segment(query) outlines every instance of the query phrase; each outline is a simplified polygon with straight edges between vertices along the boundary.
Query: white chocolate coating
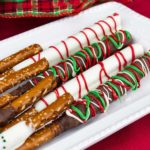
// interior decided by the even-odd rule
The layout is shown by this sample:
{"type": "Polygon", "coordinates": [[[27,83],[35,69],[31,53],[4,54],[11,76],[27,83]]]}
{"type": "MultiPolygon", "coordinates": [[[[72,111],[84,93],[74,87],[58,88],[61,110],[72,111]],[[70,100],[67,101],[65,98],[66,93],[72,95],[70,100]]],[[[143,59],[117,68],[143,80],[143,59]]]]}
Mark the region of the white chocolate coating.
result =
{"type": "Polygon", "coordinates": [[[5,141],[6,139],[5,143],[2,139],[3,138],[0,138],[0,150],[4,150],[2,149],[9,150],[14,150],[23,144],[24,142],[34,131],[33,129],[25,124],[25,121],[22,121],[18,123],[7,130],[0,134],[0,137],[4,137],[5,141]]]}
{"type": "MultiPolygon", "coordinates": [[[[50,66],[54,65],[60,61],[61,59],[60,55],[59,54],[55,49],[55,48],[52,47],[40,53],[40,58],[41,60],[44,56],[48,61],[50,66]]],[[[104,29],[106,35],[110,35],[111,33],[109,26],[102,22],[99,22],[100,25],[101,23],[102,28],[99,25],[95,24],[89,28],[92,28],[90,29],[94,30],[100,40],[104,35],[103,32],[104,29]],[[103,30],[101,29],[103,28],[103,30]]],[[[75,39],[71,38],[68,37],[64,42],[66,43],[68,50],[69,55],[73,54],[78,51],[81,50],[81,47],[79,43],[75,39]]],[[[35,62],[30,58],[26,60],[13,67],[14,70],[16,71],[21,69],[35,62]]],[[[88,46],[87,40],[85,36],[82,32],[80,32],[74,35],[74,37],[78,39],[83,47],[88,46]]],[[[91,44],[92,43],[98,41],[98,40],[95,35],[92,31],[88,29],[84,29],[83,31],[87,36],[91,44]]],[[[54,46],[59,50],[64,59],[67,58],[66,48],[63,42],[59,42],[59,43],[54,46]]],[[[119,15],[112,15],[116,23],[117,30],[121,29],[121,19],[119,15]]],[[[112,32],[115,32],[115,24],[113,20],[109,17],[103,21],[107,22],[106,23],[110,25],[112,32]]],[[[37,62],[39,59],[39,54],[38,54],[34,56],[33,57],[37,62]]]]}
{"type": "MultiPolygon", "coordinates": [[[[85,79],[89,90],[92,90],[96,88],[100,85],[99,76],[99,74],[102,69],[102,67],[98,64],[97,64],[86,71],[82,73],[85,79]]],[[[108,75],[111,76],[117,74],[119,70],[118,69],[119,64],[117,59],[114,54],[113,56],[112,56],[108,58],[103,61],[104,67],[108,75]]],[[[67,92],[69,92],[74,98],[75,99],[79,99],[79,85],[77,81],[77,78],[73,78],[73,79],[63,84],[63,86],[67,92]]],[[[139,44],[133,44],[132,46],[134,50],[135,58],[139,57],[143,55],[144,55],[144,51],[143,47],[139,44]]],[[[121,52],[125,58],[128,63],[130,63],[132,59],[132,52],[130,47],[128,47],[121,51],[121,52]]],[[[44,97],[43,97],[45,101],[49,104],[50,104],[56,100],[57,98],[57,96],[55,92],[51,92],[51,93],[44,97]]],[[[88,92],[85,87],[84,81],[82,78],[81,74],[77,76],[80,82],[81,88],[81,97],[82,97],[88,93],[88,92]]],[[[45,103],[41,100],[35,104],[35,109],[39,112],[45,108],[47,108],[46,107],[45,103]]],[[[65,92],[62,87],[62,86],[56,89],[59,94],[59,96],[63,95],[65,92]]],[[[101,78],[102,79],[102,83],[106,82],[108,79],[103,72],[101,78]]],[[[122,67],[124,63],[124,62],[123,58],[119,55],[117,56],[119,57],[121,64],[122,67]]]]}

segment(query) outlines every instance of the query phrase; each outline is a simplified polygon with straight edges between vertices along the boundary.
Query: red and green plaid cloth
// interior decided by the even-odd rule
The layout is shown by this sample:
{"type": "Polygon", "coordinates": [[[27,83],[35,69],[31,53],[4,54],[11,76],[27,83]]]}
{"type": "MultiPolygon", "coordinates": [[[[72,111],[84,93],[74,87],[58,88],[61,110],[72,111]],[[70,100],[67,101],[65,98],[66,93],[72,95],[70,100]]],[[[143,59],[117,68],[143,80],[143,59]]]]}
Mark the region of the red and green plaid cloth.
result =
{"type": "MultiPolygon", "coordinates": [[[[28,17],[59,17],[68,15],[72,15],[80,12],[80,11],[85,9],[97,2],[112,1],[110,0],[0,0],[0,17],[9,18],[28,17]]],[[[130,1],[128,0],[120,0],[123,1],[130,1]]]]}

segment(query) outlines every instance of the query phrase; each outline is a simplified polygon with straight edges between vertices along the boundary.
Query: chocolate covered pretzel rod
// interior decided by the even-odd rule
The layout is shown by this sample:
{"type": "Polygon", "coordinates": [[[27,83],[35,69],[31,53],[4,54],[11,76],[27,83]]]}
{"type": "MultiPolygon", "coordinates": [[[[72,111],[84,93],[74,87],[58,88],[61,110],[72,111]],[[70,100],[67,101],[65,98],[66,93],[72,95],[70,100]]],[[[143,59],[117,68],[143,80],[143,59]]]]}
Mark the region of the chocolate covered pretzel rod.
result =
{"type": "Polygon", "coordinates": [[[51,88],[56,86],[56,81],[55,81],[53,76],[48,76],[50,77],[47,77],[37,84],[35,87],[28,91],[17,99],[10,104],[5,107],[2,109],[0,109],[0,126],[2,126],[6,124],[9,120],[13,118],[20,113],[30,106],[31,106],[41,97],[46,93],[51,90],[51,88]],[[50,84],[47,84],[48,83],[50,84]]]}
{"type": "MultiPolygon", "coordinates": [[[[122,67],[126,65],[132,61],[136,58],[142,56],[144,53],[144,51],[141,45],[137,44],[134,44],[130,46],[121,51],[121,55],[117,55],[119,56],[117,58],[116,55],[114,55],[105,60],[99,64],[96,65],[89,69],[73,79],[67,82],[60,87],[58,88],[54,91],[42,98],[30,109],[24,114],[20,116],[16,119],[9,123],[9,125],[5,126],[5,130],[6,129],[15,124],[19,121],[22,120],[24,120],[24,118],[30,117],[41,111],[53,102],[60,96],[64,94],[65,92],[69,92],[74,98],[75,99],[81,98],[83,96],[88,93],[89,90],[95,89],[98,85],[103,83],[104,82],[110,78],[108,77],[114,75],[119,71],[120,71],[122,67]]],[[[0,120],[5,120],[3,115],[1,115],[1,119],[0,120]]]]}
{"type": "Polygon", "coordinates": [[[23,81],[36,75],[40,73],[41,72],[45,71],[48,67],[49,66],[48,61],[44,58],[39,61],[33,64],[32,64],[29,66],[22,69],[7,76],[2,80],[0,80],[0,93],[2,93],[10,88],[11,88],[17,84],[18,84],[23,81]]]}
{"type": "Polygon", "coordinates": [[[88,27],[84,29],[78,33],[72,36],[70,36],[65,40],[60,42],[55,45],[48,47],[50,48],[46,50],[22,62],[14,67],[13,68],[14,72],[15,71],[19,70],[39,60],[44,57],[45,58],[48,60],[50,66],[57,64],[61,59],[65,59],[71,55],[89,45],[94,42],[99,41],[103,36],[108,35],[109,35],[120,29],[121,29],[121,19],[119,15],[120,14],[114,14],[112,15],[107,17],[105,20],[100,20],[90,27],[88,27]]]}
{"type": "MultiPolygon", "coordinates": [[[[23,95],[19,98],[13,101],[10,105],[6,106],[6,108],[0,110],[0,125],[4,125],[5,124],[14,117],[29,106],[30,106],[41,97],[45,95],[50,91],[51,91],[61,82],[67,81],[68,80],[80,72],[81,72],[95,64],[99,62],[98,61],[103,59],[109,56],[115,52],[117,48],[121,48],[125,45],[122,43],[129,43],[130,40],[131,42],[131,35],[126,31],[120,31],[116,33],[116,36],[112,35],[107,37],[104,37],[104,39],[98,43],[94,43],[92,46],[84,48],[84,50],[78,52],[73,56],[69,57],[66,61],[60,63],[56,66],[51,67],[47,72],[43,75],[40,75],[26,83],[25,88],[23,87],[19,87],[19,89],[26,90],[27,85],[30,87],[35,87],[29,92],[28,92],[23,95]],[[48,75],[52,77],[53,78],[49,78],[53,81],[45,82],[46,86],[41,86],[37,88],[34,83],[37,83],[45,78],[45,74],[46,74],[47,77],[48,75]],[[35,95],[34,95],[34,101],[32,100],[33,98],[30,94],[34,88],[34,90],[35,95]],[[17,109],[18,107],[24,108],[20,111],[17,109]],[[18,101],[22,103],[19,103],[19,106],[17,104],[17,108],[15,106],[18,101]],[[46,92],[41,92],[40,96],[38,91],[43,91],[43,90],[46,92]],[[83,59],[79,62],[78,58],[79,58],[83,59]],[[21,98],[24,102],[24,103],[20,100],[21,98]],[[55,83],[56,84],[51,84],[51,82],[55,83]],[[108,47],[104,49],[103,48],[103,47],[108,47]],[[26,103],[26,105],[23,104],[26,103]],[[35,82],[32,81],[37,81],[35,82]]],[[[11,94],[6,94],[0,99],[1,105],[5,103],[5,104],[8,103],[10,99],[14,99],[13,98],[11,94]],[[8,99],[2,99],[5,98],[3,97],[10,98],[8,101],[8,99]]],[[[17,88],[17,92],[19,91],[17,88]]]]}
{"type": "Polygon", "coordinates": [[[144,56],[140,58],[135,60],[131,65],[127,66],[124,70],[120,72],[115,76],[111,77],[109,81],[104,84],[99,86],[96,90],[90,91],[88,94],[78,101],[76,101],[72,104],[70,108],[66,110],[66,114],[55,121],[53,123],[38,131],[29,137],[22,146],[17,149],[18,150],[30,150],[34,149],[47,142],[51,140],[58,135],[64,132],[65,131],[75,127],[86,122],[92,117],[96,116],[97,114],[105,112],[108,109],[109,103],[115,101],[123,95],[130,89],[135,90],[140,87],[140,83],[141,79],[147,75],[149,73],[150,69],[150,52],[149,52],[144,55],[144,56]]]}
{"type": "Polygon", "coordinates": [[[58,98],[58,100],[54,103],[53,103],[50,105],[45,109],[31,118],[26,119],[28,120],[22,121],[20,122],[13,127],[4,132],[0,135],[0,137],[5,137],[5,140],[7,140],[9,144],[9,145],[3,143],[3,140],[0,139],[0,149],[3,149],[5,146],[5,149],[9,150],[11,149],[15,149],[20,146],[20,145],[24,143],[24,139],[25,140],[33,133],[47,123],[52,121],[58,117],[70,106],[73,101],[73,97],[68,93],[67,93],[58,98]],[[13,137],[13,141],[11,138],[14,133],[15,133],[15,135],[19,134],[17,135],[19,136],[13,137]],[[21,131],[20,133],[16,131],[21,131]]]}
{"type": "Polygon", "coordinates": [[[119,30],[121,31],[118,31],[114,34],[109,36],[105,36],[102,40],[96,43],[93,43],[90,47],[86,47],[82,50],[69,57],[65,60],[50,68],[42,74],[39,75],[30,80],[25,84],[20,86],[16,89],[11,92],[6,94],[1,97],[0,98],[0,107],[2,107],[9,103],[24,93],[28,90],[29,90],[33,87],[39,82],[47,76],[54,76],[57,83],[57,87],[60,83],[68,81],[68,80],[87,69],[94,65],[100,61],[108,57],[117,51],[121,49],[126,46],[132,42],[132,38],[131,34],[127,31],[119,30]]]}
{"type": "Polygon", "coordinates": [[[27,59],[32,56],[36,54],[37,54],[42,51],[42,50],[41,46],[37,44],[32,44],[34,45],[31,45],[23,49],[16,53],[9,56],[5,58],[0,61],[0,73],[6,72],[5,71],[10,69],[19,63],[25,60],[26,59],[27,59]]]}

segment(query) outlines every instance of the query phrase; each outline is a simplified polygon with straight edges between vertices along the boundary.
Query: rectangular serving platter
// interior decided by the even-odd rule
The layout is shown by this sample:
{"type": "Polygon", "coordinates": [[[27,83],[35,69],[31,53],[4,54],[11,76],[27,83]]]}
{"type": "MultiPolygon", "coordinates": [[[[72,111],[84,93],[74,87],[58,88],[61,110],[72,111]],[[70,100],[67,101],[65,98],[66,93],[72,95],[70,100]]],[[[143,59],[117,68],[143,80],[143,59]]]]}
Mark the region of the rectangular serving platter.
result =
{"type": "MultiPolygon", "coordinates": [[[[121,4],[114,2],[109,2],[104,4],[96,6],[87,10],[86,10],[75,16],[65,18],[39,27],[20,34],[4,40],[0,41],[0,59],[1,59],[13,53],[22,48],[34,43],[38,43],[42,45],[42,47],[46,49],[51,45],[53,45],[63,39],[67,38],[68,36],[76,33],[85,27],[92,25],[95,22],[101,19],[103,19],[107,16],[113,14],[115,11],[121,15],[123,28],[126,29],[132,33],[135,40],[135,42],[141,43],[147,51],[150,47],[150,20],[147,18],[131,10],[125,6],[121,4]]],[[[50,149],[55,150],[62,149],[60,150],[77,149],[84,149],[97,142],[105,138],[126,126],[146,115],[150,113],[150,91],[149,93],[150,85],[150,75],[149,75],[141,81],[141,88],[136,91],[132,92],[128,92],[128,94],[123,97],[116,102],[112,103],[106,113],[98,115],[94,118],[92,118],[89,122],[67,132],[57,137],[52,141],[46,144],[39,148],[41,150],[48,150],[50,149]]]]}

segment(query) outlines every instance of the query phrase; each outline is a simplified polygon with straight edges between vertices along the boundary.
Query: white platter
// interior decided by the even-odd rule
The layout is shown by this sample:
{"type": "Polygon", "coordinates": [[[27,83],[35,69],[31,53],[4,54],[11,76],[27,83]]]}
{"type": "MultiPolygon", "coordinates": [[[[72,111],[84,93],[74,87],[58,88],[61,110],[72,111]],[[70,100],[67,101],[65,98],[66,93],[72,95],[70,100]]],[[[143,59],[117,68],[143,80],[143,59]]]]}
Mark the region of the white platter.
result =
{"type": "MultiPolygon", "coordinates": [[[[115,12],[119,13],[122,17],[123,27],[128,30],[134,35],[135,41],[141,43],[146,49],[150,48],[150,21],[149,19],[138,14],[126,7],[121,4],[114,2],[109,2],[92,8],[81,13],[75,16],[62,19],[31,30],[29,31],[4,40],[0,41],[0,59],[1,59],[15,52],[19,49],[23,48],[28,45],[34,43],[39,43],[45,48],[79,31],[83,28],[88,26],[101,19],[115,12]]],[[[127,96],[125,96],[121,99],[113,103],[105,114],[101,114],[96,117],[92,119],[86,124],[69,131],[57,137],[52,141],[39,148],[41,150],[57,150],[80,149],[84,149],[93,144],[105,138],[124,127],[130,124],[140,118],[150,113],[150,95],[149,91],[150,87],[150,75],[141,81],[141,88],[134,92],[129,92],[127,96]]]]}

